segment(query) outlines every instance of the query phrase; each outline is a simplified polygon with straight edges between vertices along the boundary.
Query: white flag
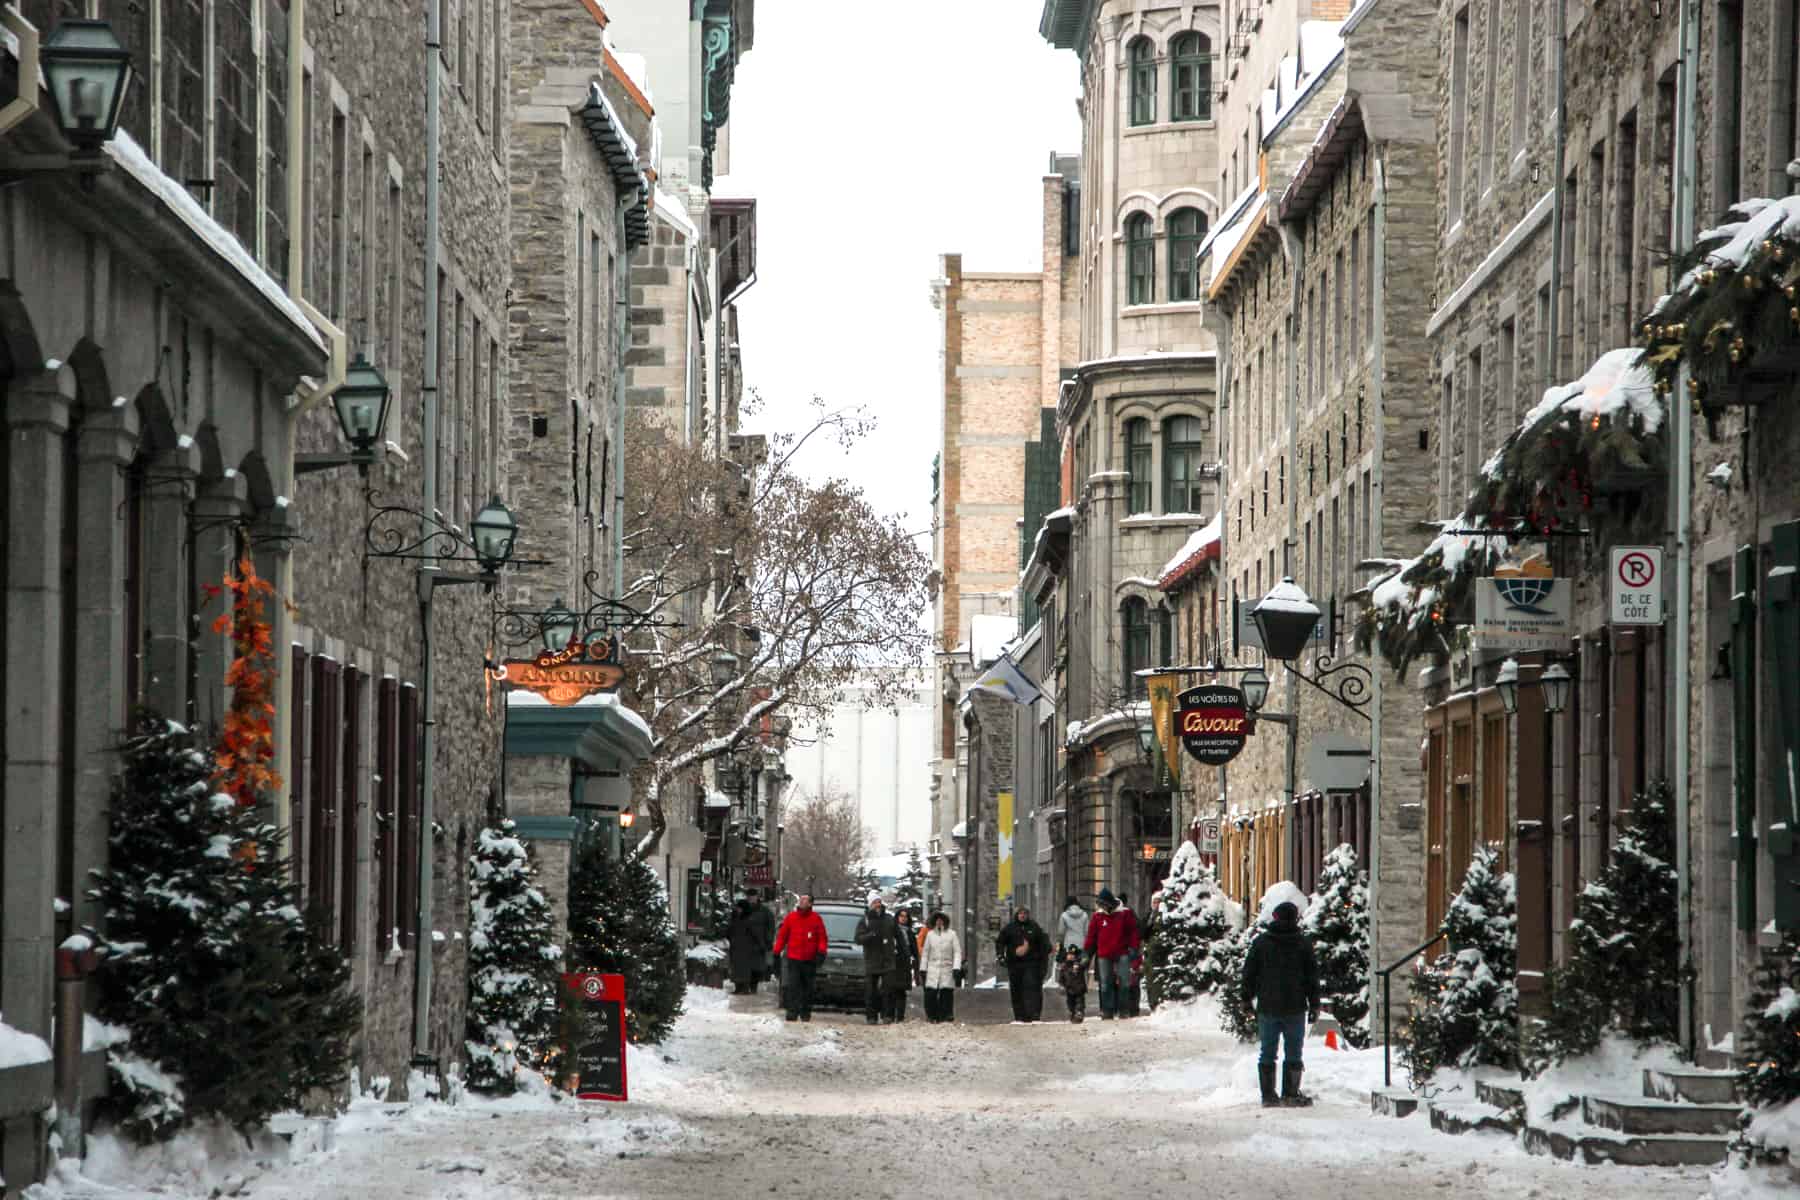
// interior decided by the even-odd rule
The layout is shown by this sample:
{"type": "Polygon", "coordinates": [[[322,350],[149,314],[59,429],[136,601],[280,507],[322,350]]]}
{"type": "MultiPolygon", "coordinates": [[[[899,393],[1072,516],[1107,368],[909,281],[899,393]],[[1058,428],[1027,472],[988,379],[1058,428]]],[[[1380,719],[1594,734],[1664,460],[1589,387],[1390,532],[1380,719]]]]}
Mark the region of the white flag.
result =
{"type": "Polygon", "coordinates": [[[984,690],[1003,696],[1015,704],[1032,704],[1042,695],[1041,690],[1026,677],[1022,673],[1007,655],[1003,654],[979,676],[975,683],[970,686],[969,691],[984,690]]]}

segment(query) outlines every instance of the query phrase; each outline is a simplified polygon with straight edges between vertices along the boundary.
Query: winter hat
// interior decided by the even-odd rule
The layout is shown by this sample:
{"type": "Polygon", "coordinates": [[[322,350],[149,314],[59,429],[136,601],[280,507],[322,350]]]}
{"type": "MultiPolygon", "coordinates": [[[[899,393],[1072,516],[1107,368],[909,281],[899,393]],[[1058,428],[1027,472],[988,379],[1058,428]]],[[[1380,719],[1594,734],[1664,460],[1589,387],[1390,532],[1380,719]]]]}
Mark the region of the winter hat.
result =
{"type": "Polygon", "coordinates": [[[1098,898],[1099,902],[1103,905],[1109,905],[1115,902],[1115,897],[1110,888],[1103,887],[1099,893],[1098,898]]]}
{"type": "Polygon", "coordinates": [[[1296,905],[1290,901],[1284,901],[1274,906],[1273,915],[1276,920],[1286,922],[1298,920],[1299,911],[1296,905]]]}

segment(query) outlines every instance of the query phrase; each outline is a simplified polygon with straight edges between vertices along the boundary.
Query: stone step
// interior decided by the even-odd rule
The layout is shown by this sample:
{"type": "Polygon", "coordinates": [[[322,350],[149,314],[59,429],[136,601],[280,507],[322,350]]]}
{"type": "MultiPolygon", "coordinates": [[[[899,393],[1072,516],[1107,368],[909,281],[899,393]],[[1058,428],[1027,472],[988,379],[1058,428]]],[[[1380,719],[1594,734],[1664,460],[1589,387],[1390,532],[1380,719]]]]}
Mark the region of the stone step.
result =
{"type": "Polygon", "coordinates": [[[1736,1066],[1729,1052],[1706,1047],[1698,1049],[1695,1054],[1696,1066],[1706,1070],[1731,1070],[1736,1066]]]}
{"type": "Polygon", "coordinates": [[[1642,1098],[1588,1095],[1582,1098],[1582,1114],[1587,1123],[1606,1129],[1633,1135],[1728,1135],[1736,1130],[1742,1109],[1738,1104],[1697,1104],[1642,1098]]]}
{"type": "Polygon", "coordinates": [[[1628,1136],[1577,1127],[1571,1130],[1526,1125],[1522,1133],[1522,1142],[1529,1153],[1597,1165],[1607,1163],[1642,1166],[1710,1166],[1722,1162],[1726,1158],[1728,1142],[1726,1138],[1683,1135],[1650,1135],[1628,1136]]]}
{"type": "Polygon", "coordinates": [[[1371,1110],[1372,1114],[1404,1119],[1416,1112],[1420,1104],[1420,1097],[1404,1088],[1391,1087],[1374,1089],[1371,1094],[1371,1110]]]}
{"type": "Polygon", "coordinates": [[[1476,1095],[1479,1100],[1495,1108],[1516,1112],[1522,1112],[1524,1108],[1524,1094],[1521,1086],[1515,1083],[1501,1082],[1496,1080],[1478,1079],[1475,1086],[1476,1095]]]}
{"type": "Polygon", "coordinates": [[[1511,1135],[1517,1133],[1521,1123],[1517,1116],[1480,1101],[1450,1101],[1434,1100],[1427,1103],[1428,1118],[1432,1128],[1450,1134],[1460,1134],[1472,1132],[1496,1132],[1511,1135]]]}
{"type": "Polygon", "coordinates": [[[1730,1070],[1712,1070],[1695,1067],[1664,1070],[1647,1068],[1643,1072],[1643,1092],[1646,1097],[1667,1101],[1681,1101],[1699,1104],[1728,1104],[1737,1102],[1737,1072],[1730,1070]]]}

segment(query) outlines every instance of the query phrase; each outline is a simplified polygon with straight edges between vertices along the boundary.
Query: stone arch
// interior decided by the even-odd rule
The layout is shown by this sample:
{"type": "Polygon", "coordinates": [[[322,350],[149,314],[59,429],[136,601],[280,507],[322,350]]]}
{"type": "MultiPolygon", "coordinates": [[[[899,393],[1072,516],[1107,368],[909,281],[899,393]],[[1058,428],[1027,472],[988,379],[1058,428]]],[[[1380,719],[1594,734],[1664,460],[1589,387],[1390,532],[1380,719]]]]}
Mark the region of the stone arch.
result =
{"type": "Polygon", "coordinates": [[[1198,187],[1179,187],[1169,193],[1160,200],[1157,207],[1159,225],[1171,213],[1182,208],[1198,208],[1205,216],[1210,230],[1218,218],[1220,203],[1210,192],[1198,187]]]}
{"type": "Polygon", "coordinates": [[[158,455],[177,449],[179,436],[172,412],[159,384],[153,382],[142,386],[134,401],[140,420],[140,435],[139,450],[141,455],[158,455]]]}
{"type": "Polygon", "coordinates": [[[1150,217],[1153,236],[1161,233],[1162,219],[1157,198],[1151,193],[1143,191],[1133,191],[1122,198],[1115,212],[1113,235],[1115,240],[1123,240],[1126,223],[1132,215],[1142,213],[1150,217]]]}
{"type": "Polygon", "coordinates": [[[260,451],[251,450],[240,461],[237,468],[246,481],[247,494],[253,511],[264,512],[275,506],[277,494],[267,461],[260,451]]]}
{"type": "Polygon", "coordinates": [[[45,358],[28,310],[12,279],[0,279],[0,378],[22,375],[41,368],[45,358]]]}
{"type": "Polygon", "coordinates": [[[114,396],[103,351],[94,341],[84,335],[68,355],[68,363],[75,373],[77,381],[77,409],[82,413],[111,408],[114,396]]]}
{"type": "Polygon", "coordinates": [[[228,469],[224,461],[223,452],[220,445],[218,429],[215,423],[209,420],[196,427],[194,437],[200,459],[199,478],[204,482],[216,481],[224,477],[228,469]]]}

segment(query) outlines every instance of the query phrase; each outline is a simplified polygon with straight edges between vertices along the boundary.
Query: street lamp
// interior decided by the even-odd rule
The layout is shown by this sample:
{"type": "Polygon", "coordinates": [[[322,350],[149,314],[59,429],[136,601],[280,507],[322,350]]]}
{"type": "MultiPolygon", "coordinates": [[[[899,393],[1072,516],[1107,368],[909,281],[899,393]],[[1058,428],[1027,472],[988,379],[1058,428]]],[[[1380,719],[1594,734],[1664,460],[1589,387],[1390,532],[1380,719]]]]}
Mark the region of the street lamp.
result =
{"type": "Polygon", "coordinates": [[[711,657],[710,662],[711,680],[715,687],[722,688],[735,678],[740,658],[727,648],[721,646],[711,657]]]}
{"type": "Polygon", "coordinates": [[[1261,710],[1266,702],[1270,685],[1269,676],[1259,667],[1253,667],[1243,673],[1241,681],[1247,708],[1253,713],[1261,710]]]}
{"type": "Polygon", "coordinates": [[[476,559],[487,574],[494,574],[511,559],[519,527],[516,519],[496,495],[476,516],[471,523],[471,538],[476,559]]]}
{"type": "Polygon", "coordinates": [[[618,819],[618,823],[622,829],[630,829],[635,824],[636,818],[636,813],[629,810],[620,812],[618,819]]]}
{"type": "Polygon", "coordinates": [[[544,615],[542,623],[542,637],[545,648],[554,655],[562,652],[572,640],[577,628],[577,620],[574,614],[567,609],[559,596],[544,615]]]}
{"type": "Polygon", "coordinates": [[[1517,693],[1519,674],[1519,664],[1515,658],[1509,657],[1503,662],[1494,679],[1494,685],[1498,691],[1504,711],[1509,715],[1517,713],[1518,703],[1517,693]]]}
{"type": "Polygon", "coordinates": [[[64,19],[42,46],[40,62],[56,119],[65,138],[83,155],[97,156],[102,146],[116,134],[123,99],[133,76],[132,58],[105,21],[92,19],[64,19]]]}
{"type": "Polygon", "coordinates": [[[1265,651],[1272,658],[1289,663],[1301,655],[1321,616],[1321,611],[1291,577],[1285,577],[1252,609],[1251,616],[1261,637],[1265,651]]]}
{"type": "Polygon", "coordinates": [[[1566,710],[1571,682],[1571,676],[1561,662],[1553,662],[1543,672],[1540,678],[1545,691],[1545,709],[1552,714],[1559,714],[1566,710]]]}
{"type": "Polygon", "coordinates": [[[383,439],[391,405],[391,390],[382,373],[359,352],[347,370],[345,379],[331,397],[342,437],[353,447],[350,453],[298,454],[294,456],[294,474],[300,475],[355,464],[366,478],[369,466],[375,461],[375,447],[383,439]]]}

